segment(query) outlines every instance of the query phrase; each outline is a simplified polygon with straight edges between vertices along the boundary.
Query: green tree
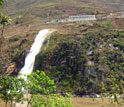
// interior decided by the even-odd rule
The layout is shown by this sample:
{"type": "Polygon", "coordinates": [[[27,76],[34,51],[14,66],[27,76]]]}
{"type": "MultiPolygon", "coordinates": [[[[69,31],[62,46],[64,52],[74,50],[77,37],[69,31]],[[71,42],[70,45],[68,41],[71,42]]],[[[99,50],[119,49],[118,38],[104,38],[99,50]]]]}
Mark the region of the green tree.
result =
{"type": "Polygon", "coordinates": [[[55,90],[56,92],[56,87],[53,80],[49,80],[51,79],[43,72],[37,71],[35,72],[34,72],[27,77],[28,79],[27,81],[23,81],[25,80],[21,78],[18,78],[10,76],[4,76],[0,77],[0,97],[5,103],[5,107],[7,107],[8,102],[10,102],[12,107],[14,106],[14,103],[12,102],[16,102],[15,103],[27,101],[28,102],[27,107],[61,107],[73,107],[72,103],[71,102],[71,98],[69,94],[66,94],[66,97],[64,97],[59,94],[54,94],[55,90]],[[29,95],[29,97],[24,97],[25,94],[29,95]]]}
{"type": "Polygon", "coordinates": [[[8,23],[12,20],[8,17],[10,16],[3,15],[2,8],[3,8],[4,0],[0,0],[0,23],[3,27],[2,28],[2,38],[4,38],[4,30],[6,23],[8,23]]]}
{"type": "Polygon", "coordinates": [[[1,77],[0,78],[0,97],[4,102],[5,100],[5,107],[7,107],[7,103],[10,102],[11,102],[11,107],[13,106],[13,102],[19,102],[23,101],[24,91],[22,87],[25,87],[26,86],[25,82],[26,83],[23,79],[20,78],[20,79],[10,76],[3,76],[1,77]]]}
{"type": "Polygon", "coordinates": [[[10,16],[7,16],[1,15],[0,19],[1,18],[0,24],[4,27],[2,27],[2,38],[4,38],[4,35],[5,25],[11,21],[12,20],[8,17],[10,16]]]}
{"type": "Polygon", "coordinates": [[[56,86],[55,88],[54,83],[54,81],[53,80],[49,80],[51,79],[47,76],[46,75],[44,72],[37,71],[35,72],[31,73],[33,74],[28,75],[28,77],[27,90],[29,90],[29,94],[31,95],[27,100],[28,104],[27,107],[29,107],[29,106],[33,101],[34,96],[38,94],[39,93],[43,95],[45,94],[48,95],[51,91],[55,91],[56,86]]]}
{"type": "MultiPolygon", "coordinates": [[[[0,0],[0,8],[2,8],[4,3],[4,0],[0,0]]],[[[0,11],[0,15],[2,13],[1,9],[0,11]]]]}
{"type": "Polygon", "coordinates": [[[4,35],[4,31],[6,23],[8,23],[12,20],[8,17],[10,16],[4,16],[2,10],[4,2],[4,0],[0,0],[0,23],[2,26],[2,31],[1,29],[2,37],[0,37],[0,53],[3,58],[2,53],[2,48],[3,40],[5,39],[4,35]]]}
{"type": "Polygon", "coordinates": [[[58,94],[54,94],[52,93],[56,91],[56,87],[53,80],[50,80],[50,79],[45,73],[40,71],[35,71],[37,72],[34,72],[30,75],[28,77],[28,82],[27,89],[29,90],[30,96],[28,100],[27,98],[28,103],[27,107],[29,107],[29,105],[32,105],[32,107],[72,107],[73,105],[71,104],[70,97],[68,94],[67,97],[62,97],[62,96],[58,94]]]}

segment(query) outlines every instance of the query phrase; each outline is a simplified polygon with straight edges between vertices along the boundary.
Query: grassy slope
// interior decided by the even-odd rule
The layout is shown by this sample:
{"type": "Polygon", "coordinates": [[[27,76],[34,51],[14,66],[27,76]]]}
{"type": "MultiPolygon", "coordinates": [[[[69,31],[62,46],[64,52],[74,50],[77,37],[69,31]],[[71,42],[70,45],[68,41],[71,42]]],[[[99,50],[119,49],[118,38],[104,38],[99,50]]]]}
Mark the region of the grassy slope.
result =
{"type": "Polygon", "coordinates": [[[106,12],[107,9],[107,12],[114,11],[119,11],[121,6],[120,1],[122,0],[8,0],[10,1],[6,2],[4,12],[9,15],[11,16],[15,16],[20,14],[25,17],[23,17],[23,21],[29,23],[36,23],[44,21],[47,17],[47,13],[50,13],[50,17],[51,19],[56,18],[61,18],[68,15],[83,14],[89,14],[94,11],[106,12]]]}

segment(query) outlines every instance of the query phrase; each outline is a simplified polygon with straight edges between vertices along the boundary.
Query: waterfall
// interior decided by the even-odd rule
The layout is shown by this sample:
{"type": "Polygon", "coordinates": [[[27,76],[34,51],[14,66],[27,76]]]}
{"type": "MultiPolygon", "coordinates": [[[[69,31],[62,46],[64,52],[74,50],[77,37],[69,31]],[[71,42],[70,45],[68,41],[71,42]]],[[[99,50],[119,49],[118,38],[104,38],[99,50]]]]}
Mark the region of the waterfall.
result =
{"type": "Polygon", "coordinates": [[[36,37],[34,43],[33,43],[31,48],[30,49],[30,50],[25,59],[25,63],[24,66],[19,72],[20,75],[18,75],[18,78],[23,78],[26,82],[27,80],[27,75],[31,73],[33,70],[35,59],[35,57],[40,51],[43,46],[43,44],[47,36],[51,34],[54,30],[44,29],[45,30],[41,30],[36,37]]]}

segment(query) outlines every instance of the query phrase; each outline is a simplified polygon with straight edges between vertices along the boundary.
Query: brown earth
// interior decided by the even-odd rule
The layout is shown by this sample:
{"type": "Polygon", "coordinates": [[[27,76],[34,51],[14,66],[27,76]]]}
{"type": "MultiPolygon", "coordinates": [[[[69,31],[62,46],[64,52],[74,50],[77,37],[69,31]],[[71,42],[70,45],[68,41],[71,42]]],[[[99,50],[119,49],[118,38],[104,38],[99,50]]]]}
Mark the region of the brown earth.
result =
{"type": "MultiPolygon", "coordinates": [[[[72,102],[74,105],[74,107],[118,107],[117,104],[111,103],[112,102],[108,99],[102,100],[103,99],[99,99],[85,98],[72,98],[72,102]]],[[[0,107],[4,107],[5,106],[4,102],[0,101],[1,103],[0,102],[0,107]]],[[[8,104],[8,107],[10,107],[10,104],[8,104]]]]}
{"type": "Polygon", "coordinates": [[[109,99],[101,100],[103,99],[99,99],[85,98],[72,98],[72,101],[74,105],[74,107],[119,107],[117,105],[113,103],[111,105],[111,101],[109,99]]]}
{"type": "Polygon", "coordinates": [[[116,18],[113,22],[112,24],[114,28],[124,30],[124,18],[120,19],[116,18]]]}

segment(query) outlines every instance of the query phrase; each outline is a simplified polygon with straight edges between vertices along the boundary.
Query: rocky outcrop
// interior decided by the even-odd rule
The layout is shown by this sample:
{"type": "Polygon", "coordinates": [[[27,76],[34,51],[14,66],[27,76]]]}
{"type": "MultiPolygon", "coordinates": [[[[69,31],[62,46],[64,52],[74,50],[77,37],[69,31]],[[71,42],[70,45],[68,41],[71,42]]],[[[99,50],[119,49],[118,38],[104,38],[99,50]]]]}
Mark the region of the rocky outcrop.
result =
{"type": "Polygon", "coordinates": [[[27,49],[27,50],[22,52],[19,56],[16,57],[12,60],[16,63],[16,67],[15,70],[12,74],[13,76],[17,76],[19,71],[20,71],[20,69],[24,66],[24,62],[27,54],[29,51],[29,49],[27,49]]]}
{"type": "Polygon", "coordinates": [[[15,72],[16,67],[16,63],[14,62],[12,63],[10,63],[5,72],[2,73],[1,76],[6,75],[6,76],[10,75],[15,72]]]}
{"type": "MultiPolygon", "coordinates": [[[[54,79],[57,86],[57,90],[61,90],[62,91],[64,90],[73,92],[78,95],[81,95],[93,93],[100,93],[101,89],[100,87],[101,82],[106,82],[106,79],[105,79],[111,70],[115,70],[115,72],[118,72],[118,70],[123,70],[117,67],[113,68],[113,64],[116,63],[121,63],[123,58],[120,56],[124,54],[121,47],[119,50],[119,44],[118,46],[118,50],[112,47],[114,49],[110,49],[110,47],[115,45],[110,45],[110,43],[120,39],[120,37],[116,37],[116,34],[110,36],[99,33],[94,34],[94,33],[83,35],[77,38],[73,36],[73,37],[66,38],[62,39],[63,40],[57,39],[62,35],[55,33],[57,34],[52,35],[49,41],[49,45],[37,56],[35,63],[34,71],[37,70],[46,71],[47,75],[48,75],[53,79],[54,79]]],[[[122,48],[122,43],[121,46],[122,48]]]]}

